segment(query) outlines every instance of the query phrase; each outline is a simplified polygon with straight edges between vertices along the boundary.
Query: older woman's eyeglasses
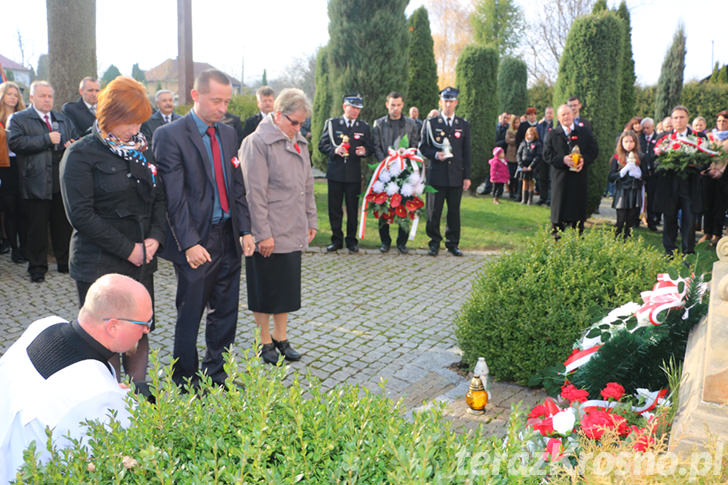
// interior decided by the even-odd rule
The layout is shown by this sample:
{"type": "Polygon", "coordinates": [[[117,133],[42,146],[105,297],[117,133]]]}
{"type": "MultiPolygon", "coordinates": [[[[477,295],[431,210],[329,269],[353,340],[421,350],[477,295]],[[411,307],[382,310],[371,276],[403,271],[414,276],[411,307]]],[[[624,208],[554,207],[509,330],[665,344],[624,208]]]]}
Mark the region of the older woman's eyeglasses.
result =
{"type": "Polygon", "coordinates": [[[154,317],[150,318],[150,320],[146,321],[140,321],[131,319],[121,318],[117,318],[104,318],[103,321],[109,321],[113,319],[125,321],[136,324],[140,325],[144,325],[148,327],[151,327],[153,320],[154,317]]]}
{"type": "Polygon", "coordinates": [[[285,117],[293,127],[302,126],[305,121],[303,121],[303,122],[291,119],[289,116],[284,114],[285,117]]]}

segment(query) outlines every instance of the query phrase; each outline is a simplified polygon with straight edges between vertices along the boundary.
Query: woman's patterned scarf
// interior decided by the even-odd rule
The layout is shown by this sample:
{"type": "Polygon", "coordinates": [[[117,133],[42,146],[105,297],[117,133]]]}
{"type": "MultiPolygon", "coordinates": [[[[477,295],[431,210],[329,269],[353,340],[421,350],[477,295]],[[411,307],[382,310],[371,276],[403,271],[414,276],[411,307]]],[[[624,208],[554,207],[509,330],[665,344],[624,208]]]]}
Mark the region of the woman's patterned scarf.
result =
{"type": "MultiPolygon", "coordinates": [[[[98,121],[94,121],[93,132],[97,137],[112,153],[129,162],[128,165],[131,176],[139,182],[143,182],[151,188],[156,187],[156,177],[157,173],[156,166],[148,162],[144,152],[148,149],[148,144],[143,134],[140,132],[136,134],[127,142],[123,142],[111,133],[105,133],[100,130],[98,126],[98,121]]],[[[139,193],[145,195],[145,199],[150,195],[148,190],[142,191],[140,186],[139,193]]]]}

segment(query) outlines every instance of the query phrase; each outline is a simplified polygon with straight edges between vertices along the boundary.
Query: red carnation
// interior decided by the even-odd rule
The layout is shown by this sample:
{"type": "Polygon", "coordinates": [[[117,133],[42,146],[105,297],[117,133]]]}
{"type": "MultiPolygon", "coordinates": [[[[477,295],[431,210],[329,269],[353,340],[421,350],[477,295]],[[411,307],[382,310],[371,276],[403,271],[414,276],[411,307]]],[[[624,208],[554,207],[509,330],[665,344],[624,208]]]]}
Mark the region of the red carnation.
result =
{"type": "Polygon", "coordinates": [[[372,192],[370,192],[365,198],[366,201],[369,202],[373,202],[375,197],[375,194],[372,192]]]}
{"type": "Polygon", "coordinates": [[[395,209],[395,213],[398,217],[402,217],[403,218],[407,216],[407,209],[402,205],[398,205],[395,209]]]}
{"type": "Polygon", "coordinates": [[[613,423],[609,415],[606,411],[599,409],[592,409],[584,415],[581,420],[581,429],[588,438],[596,440],[600,439],[606,429],[611,428],[613,423]]]}
{"type": "Polygon", "coordinates": [[[575,401],[582,403],[588,399],[589,392],[585,390],[576,388],[574,385],[569,383],[562,386],[561,391],[561,397],[573,403],[575,401]]]}
{"type": "Polygon", "coordinates": [[[673,143],[671,146],[672,149],[674,150],[678,150],[680,147],[680,143],[673,143]]]}
{"type": "Polygon", "coordinates": [[[373,215],[375,219],[379,219],[380,215],[378,212],[379,211],[374,210],[373,213],[373,215]]]}
{"type": "Polygon", "coordinates": [[[563,456],[562,447],[562,440],[559,438],[552,438],[547,441],[546,449],[542,457],[544,461],[556,461],[560,460],[563,456]]]}
{"type": "Polygon", "coordinates": [[[398,193],[396,193],[391,196],[390,201],[390,206],[395,209],[399,207],[402,199],[402,196],[398,193]]]}
{"type": "Polygon", "coordinates": [[[538,431],[544,436],[548,436],[554,433],[552,419],[553,418],[549,417],[541,421],[532,425],[533,428],[538,431]]]}
{"type": "Polygon", "coordinates": [[[408,200],[405,204],[406,208],[410,211],[414,211],[424,206],[424,202],[422,202],[422,200],[417,197],[412,197],[412,198],[408,200]]]}
{"type": "Polygon", "coordinates": [[[610,382],[600,393],[603,399],[607,399],[612,398],[618,401],[623,396],[625,391],[623,387],[619,384],[615,382],[610,382]]]}
{"type": "Polygon", "coordinates": [[[379,204],[384,204],[387,200],[388,197],[386,193],[382,192],[375,195],[374,199],[374,203],[379,204]]]}

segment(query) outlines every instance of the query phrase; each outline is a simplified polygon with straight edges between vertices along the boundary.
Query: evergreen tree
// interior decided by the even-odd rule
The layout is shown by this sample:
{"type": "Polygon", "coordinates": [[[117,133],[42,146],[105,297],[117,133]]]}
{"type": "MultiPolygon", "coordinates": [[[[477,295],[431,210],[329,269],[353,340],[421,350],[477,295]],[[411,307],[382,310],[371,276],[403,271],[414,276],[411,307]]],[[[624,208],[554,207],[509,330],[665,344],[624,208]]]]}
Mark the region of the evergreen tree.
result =
{"type": "Polygon", "coordinates": [[[470,122],[472,158],[471,192],[479,185],[489,173],[488,161],[495,143],[495,134],[494,125],[497,118],[497,109],[496,88],[498,68],[498,53],[495,48],[475,45],[470,45],[463,50],[457,61],[456,72],[457,86],[460,90],[457,114],[470,122]]]}
{"type": "Polygon", "coordinates": [[[583,107],[581,114],[592,121],[594,133],[599,149],[599,156],[589,168],[586,214],[592,214],[598,207],[606,184],[610,158],[615,147],[615,137],[621,130],[622,126],[619,121],[621,84],[614,79],[620,79],[623,52],[624,23],[614,12],[605,11],[577,19],[573,22],[560,63],[558,78],[554,90],[554,107],[564,104],[571,95],[578,96],[583,107]]]}
{"type": "MultiPolygon", "coordinates": [[[[331,93],[333,100],[341,100],[345,93],[358,93],[363,96],[364,106],[360,114],[360,118],[370,123],[384,114],[386,95],[392,91],[404,91],[407,87],[407,21],[404,12],[409,0],[330,0],[328,4],[329,24],[329,49],[331,93]]],[[[340,114],[340,105],[333,107],[334,114],[340,114]]]]}
{"type": "Polygon", "coordinates": [[[106,86],[110,82],[116,78],[116,77],[121,76],[121,72],[119,70],[116,66],[112,64],[107,69],[102,76],[101,83],[102,87],[106,86]]]}
{"type": "Polygon", "coordinates": [[[524,114],[528,104],[527,75],[527,68],[526,64],[523,60],[512,57],[505,57],[499,62],[497,83],[498,87],[498,113],[506,112],[520,115],[524,114]]]}
{"type": "Polygon", "coordinates": [[[409,38],[407,55],[408,63],[408,83],[405,101],[408,106],[417,106],[423,118],[430,111],[438,107],[438,100],[437,67],[434,56],[433,43],[427,9],[423,6],[414,11],[409,19],[408,34],[409,38]]]}
{"type": "Polygon", "coordinates": [[[318,145],[326,119],[330,117],[332,110],[333,101],[329,73],[328,46],[324,46],[319,49],[316,57],[315,79],[316,85],[313,103],[313,111],[311,123],[312,139],[311,137],[312,151],[312,158],[314,166],[320,169],[325,169],[327,164],[327,159],[318,149],[318,145]]]}
{"type": "Polygon", "coordinates": [[[263,86],[267,86],[268,84],[267,75],[267,71],[268,70],[264,69],[262,77],[261,84],[263,86]]]}
{"type": "Polygon", "coordinates": [[[474,10],[470,18],[475,40],[479,44],[492,46],[496,48],[499,55],[504,56],[512,54],[519,47],[525,28],[525,23],[522,11],[516,2],[512,0],[477,0],[474,5],[474,10]]]}
{"type": "Polygon", "coordinates": [[[633,56],[631,30],[631,20],[629,11],[624,0],[622,0],[617,11],[617,15],[623,20],[625,28],[623,55],[623,60],[621,70],[621,84],[622,88],[620,93],[621,107],[619,120],[621,124],[625,124],[636,114],[634,110],[635,100],[635,93],[634,88],[636,80],[635,70],[635,65],[633,56]]]}
{"type": "Polygon", "coordinates": [[[717,83],[719,84],[723,84],[728,83],[728,66],[724,65],[721,69],[720,67],[717,78],[717,83]]]}
{"type": "Polygon", "coordinates": [[[685,65],[686,43],[686,38],[683,25],[680,25],[674,35],[672,44],[665,56],[662,66],[656,92],[655,115],[655,119],[659,120],[669,115],[673,107],[679,103],[683,82],[683,78],[685,65]]]}
{"type": "Polygon", "coordinates": [[[46,53],[39,56],[37,67],[36,79],[43,80],[48,80],[50,75],[49,70],[49,57],[46,53]]]}
{"type": "Polygon", "coordinates": [[[597,13],[608,10],[607,1],[605,0],[597,0],[594,4],[592,11],[592,13],[597,13]]]}
{"type": "Polygon", "coordinates": [[[145,80],[145,71],[141,70],[138,63],[136,63],[132,66],[131,77],[134,79],[140,82],[144,82],[145,80]]]}
{"type": "Polygon", "coordinates": [[[718,82],[718,77],[720,70],[720,66],[718,61],[716,61],[711,75],[709,81],[710,83],[714,84],[718,82]]]}

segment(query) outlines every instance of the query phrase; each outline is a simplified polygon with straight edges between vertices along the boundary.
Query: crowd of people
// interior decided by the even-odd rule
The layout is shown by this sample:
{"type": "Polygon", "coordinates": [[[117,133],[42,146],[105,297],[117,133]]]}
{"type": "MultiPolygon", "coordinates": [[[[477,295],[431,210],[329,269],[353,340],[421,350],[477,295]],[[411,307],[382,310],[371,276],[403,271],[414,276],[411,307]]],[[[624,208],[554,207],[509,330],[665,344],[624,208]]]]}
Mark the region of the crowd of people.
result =
{"type": "MultiPolygon", "coordinates": [[[[725,174],[725,164],[720,162],[691,167],[686,173],[677,174],[669,170],[657,170],[660,155],[654,151],[660,139],[673,134],[680,138],[695,136],[710,140],[713,146],[728,152],[728,109],[716,114],[716,126],[709,130],[704,116],[696,116],[689,125],[690,114],[685,106],[675,106],[670,115],[656,124],[652,118],[634,116],[617,136],[611,158],[606,195],[612,196],[612,206],[616,211],[616,235],[629,238],[633,228],[643,223],[652,231],[659,231],[658,225],[662,224],[662,242],[666,254],[672,255],[677,248],[677,234],[680,230],[682,253],[694,253],[696,243],[707,241],[715,245],[723,234],[728,206],[728,178],[725,174]],[[696,231],[702,228],[703,234],[696,242],[696,231]]],[[[547,107],[541,120],[536,122],[538,111],[530,106],[522,116],[501,113],[496,124],[496,144],[490,164],[490,177],[480,188],[479,193],[492,193],[494,203],[498,204],[505,187],[511,199],[531,205],[534,192],[539,194],[538,204],[551,205],[551,221],[555,238],[566,225],[582,229],[587,215],[585,211],[587,171],[581,169],[593,163],[602,147],[597,147],[591,123],[580,115],[581,105],[578,97],[574,96],[558,109],[556,121],[552,107],[547,107]],[[575,146],[579,152],[573,155],[575,146]]]]}

